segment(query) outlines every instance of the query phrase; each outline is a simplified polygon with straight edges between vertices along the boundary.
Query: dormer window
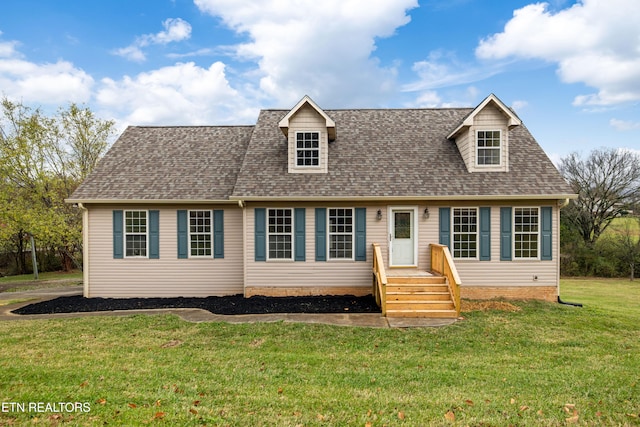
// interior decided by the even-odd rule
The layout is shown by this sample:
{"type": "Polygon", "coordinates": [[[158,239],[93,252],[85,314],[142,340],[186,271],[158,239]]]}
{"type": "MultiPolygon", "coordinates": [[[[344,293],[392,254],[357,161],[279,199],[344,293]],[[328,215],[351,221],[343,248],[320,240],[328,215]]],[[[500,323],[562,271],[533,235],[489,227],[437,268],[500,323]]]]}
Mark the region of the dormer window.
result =
{"type": "Polygon", "coordinates": [[[318,167],[320,163],[320,155],[319,132],[296,132],[296,166],[301,167],[318,167]]]}
{"type": "Polygon", "coordinates": [[[477,133],[476,143],[477,141],[477,165],[482,166],[486,165],[493,166],[497,166],[501,164],[501,132],[498,130],[479,130],[477,133]]]}

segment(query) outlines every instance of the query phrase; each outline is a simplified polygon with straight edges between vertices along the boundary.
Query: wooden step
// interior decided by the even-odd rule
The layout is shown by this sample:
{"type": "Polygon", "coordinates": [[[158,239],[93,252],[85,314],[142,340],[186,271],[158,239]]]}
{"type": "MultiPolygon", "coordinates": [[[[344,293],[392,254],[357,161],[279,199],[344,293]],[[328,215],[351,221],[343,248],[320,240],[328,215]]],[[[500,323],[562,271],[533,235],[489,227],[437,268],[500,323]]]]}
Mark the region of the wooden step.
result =
{"type": "Polygon", "coordinates": [[[430,300],[445,301],[450,301],[451,299],[449,292],[411,291],[412,292],[398,291],[394,291],[390,292],[388,291],[386,295],[388,301],[395,300],[393,301],[416,300],[426,301],[430,300]]]}
{"type": "Polygon", "coordinates": [[[387,317],[394,317],[417,318],[457,318],[457,314],[455,310],[407,310],[389,309],[388,307],[386,314],[387,317]]]}
{"type": "Polygon", "coordinates": [[[411,285],[403,284],[397,284],[389,285],[389,283],[386,287],[387,295],[391,292],[403,292],[407,293],[416,292],[432,292],[449,293],[448,285],[423,285],[415,284],[411,285]]]}
{"type": "Polygon", "coordinates": [[[387,276],[387,284],[444,284],[446,279],[441,276],[387,276]]]}
{"type": "Polygon", "coordinates": [[[391,310],[413,310],[417,311],[430,310],[453,310],[455,307],[452,301],[427,300],[429,301],[421,300],[411,300],[401,301],[387,300],[387,313],[391,310]]]}

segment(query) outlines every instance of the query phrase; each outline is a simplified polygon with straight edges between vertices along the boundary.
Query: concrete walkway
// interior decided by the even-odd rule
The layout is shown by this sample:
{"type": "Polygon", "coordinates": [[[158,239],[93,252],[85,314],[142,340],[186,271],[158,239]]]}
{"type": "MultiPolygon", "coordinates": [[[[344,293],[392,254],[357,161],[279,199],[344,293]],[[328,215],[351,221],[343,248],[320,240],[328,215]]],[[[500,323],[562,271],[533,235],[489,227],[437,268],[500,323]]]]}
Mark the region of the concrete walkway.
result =
{"type": "Polygon", "coordinates": [[[456,319],[387,318],[378,313],[324,314],[310,314],[288,313],[237,315],[218,315],[202,309],[177,308],[172,309],[126,310],[80,313],[44,314],[40,315],[18,315],[10,312],[23,306],[37,302],[56,298],[62,296],[82,295],[82,286],[61,288],[43,289],[20,292],[8,292],[0,293],[0,300],[30,300],[8,305],[0,305],[0,321],[32,320],[39,319],[59,319],[95,316],[129,316],[137,314],[157,315],[162,314],[174,314],[189,322],[224,322],[232,324],[266,322],[289,322],[377,328],[437,327],[446,326],[454,323],[456,319]]]}

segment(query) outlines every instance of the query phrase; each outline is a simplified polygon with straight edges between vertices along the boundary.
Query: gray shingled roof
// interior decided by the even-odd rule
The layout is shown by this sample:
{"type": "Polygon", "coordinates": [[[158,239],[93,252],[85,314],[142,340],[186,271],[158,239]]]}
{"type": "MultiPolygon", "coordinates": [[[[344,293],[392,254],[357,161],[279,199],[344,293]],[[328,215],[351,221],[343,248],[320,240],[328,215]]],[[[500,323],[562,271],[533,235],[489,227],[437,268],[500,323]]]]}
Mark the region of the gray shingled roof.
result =
{"type": "Polygon", "coordinates": [[[472,109],[400,109],[396,110],[324,110],[336,123],[337,139],[329,144],[328,174],[288,174],[287,141],[278,126],[278,121],[287,114],[287,110],[262,110],[255,126],[223,127],[130,127],[121,136],[95,170],[71,197],[70,201],[99,200],[214,200],[264,198],[352,198],[414,197],[418,198],[483,196],[487,197],[571,195],[572,191],[526,128],[519,125],[509,132],[509,172],[468,173],[455,143],[445,138],[472,109]]]}
{"type": "Polygon", "coordinates": [[[455,143],[445,138],[473,109],[403,109],[399,110],[324,110],[336,123],[337,139],[329,145],[329,159],[328,174],[288,174],[287,169],[287,141],[278,127],[278,122],[287,112],[282,110],[269,110],[261,112],[232,196],[242,198],[281,197],[303,198],[310,197],[412,197],[421,198],[455,196],[521,196],[570,195],[572,191],[526,128],[519,125],[509,132],[509,172],[468,173],[455,143]]]}
{"type": "Polygon", "coordinates": [[[92,173],[71,197],[70,201],[100,200],[227,200],[233,189],[254,126],[220,126],[216,127],[129,127],[119,138],[92,173]]]}

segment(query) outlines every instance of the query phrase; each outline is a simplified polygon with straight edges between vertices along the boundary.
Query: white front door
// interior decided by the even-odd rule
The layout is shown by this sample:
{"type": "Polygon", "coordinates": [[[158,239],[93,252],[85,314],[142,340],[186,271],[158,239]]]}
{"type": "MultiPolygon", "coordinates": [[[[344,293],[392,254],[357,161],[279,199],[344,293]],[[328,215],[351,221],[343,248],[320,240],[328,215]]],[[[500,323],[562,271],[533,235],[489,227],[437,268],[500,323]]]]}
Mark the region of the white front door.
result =
{"type": "Polygon", "coordinates": [[[415,251],[415,238],[416,238],[414,217],[416,212],[411,208],[391,208],[390,213],[390,266],[416,266],[415,251]]]}

